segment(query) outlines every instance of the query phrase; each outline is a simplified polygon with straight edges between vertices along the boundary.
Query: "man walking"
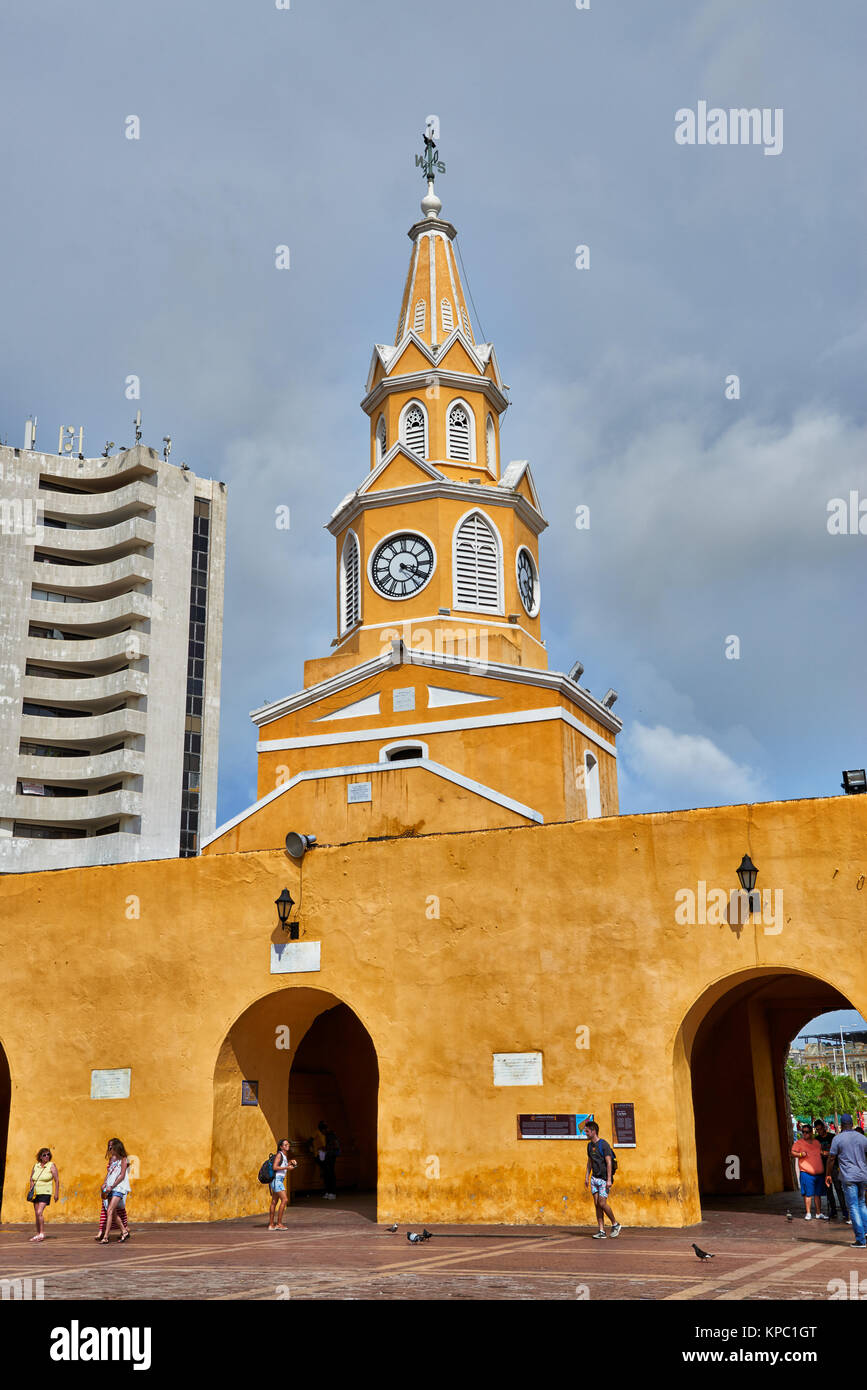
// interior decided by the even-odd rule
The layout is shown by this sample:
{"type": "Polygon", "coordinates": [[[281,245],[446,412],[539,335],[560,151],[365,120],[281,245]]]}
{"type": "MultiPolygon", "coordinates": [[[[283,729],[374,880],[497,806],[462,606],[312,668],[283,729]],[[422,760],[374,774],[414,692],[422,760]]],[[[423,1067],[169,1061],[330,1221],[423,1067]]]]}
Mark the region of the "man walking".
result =
{"type": "Polygon", "coordinates": [[[607,1141],[599,1138],[599,1127],[594,1120],[586,1120],[583,1127],[588,1139],[587,1164],[585,1179],[585,1189],[589,1184],[594,1201],[598,1225],[598,1231],[594,1234],[593,1239],[607,1239],[603,1218],[607,1215],[611,1224],[611,1238],[616,1238],[621,1232],[621,1225],[616,1219],[608,1201],[608,1195],[613,1184],[613,1167],[615,1160],[612,1148],[607,1141]]]}
{"type": "MultiPolygon", "coordinates": [[[[848,1213],[839,1173],[838,1163],[835,1156],[828,1170],[832,1178],[832,1184],[827,1186],[827,1194],[829,1217],[831,1221],[837,1220],[837,1202],[835,1198],[835,1192],[840,1205],[841,1213],[841,1219],[848,1222],[848,1213]]],[[[827,1159],[829,1154],[833,1136],[822,1120],[816,1120],[814,1127],[815,1134],[820,1145],[823,1161],[823,1165],[827,1166],[827,1159]]]]}
{"type": "Polygon", "coordinates": [[[830,1186],[832,1181],[832,1163],[836,1157],[839,1164],[839,1171],[855,1239],[849,1244],[861,1248],[867,1247],[867,1206],[865,1202],[865,1187],[867,1183],[867,1138],[860,1132],[853,1129],[852,1116],[844,1113],[841,1117],[841,1130],[832,1140],[826,1163],[826,1186],[830,1186]]]}

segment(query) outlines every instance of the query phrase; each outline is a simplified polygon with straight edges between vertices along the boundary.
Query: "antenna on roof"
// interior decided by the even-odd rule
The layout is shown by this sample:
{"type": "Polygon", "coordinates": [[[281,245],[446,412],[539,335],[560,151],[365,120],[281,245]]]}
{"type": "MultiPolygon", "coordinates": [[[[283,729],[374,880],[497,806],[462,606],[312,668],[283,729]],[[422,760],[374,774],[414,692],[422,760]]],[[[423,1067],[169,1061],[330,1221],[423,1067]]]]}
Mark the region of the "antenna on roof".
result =
{"type": "Polygon", "coordinates": [[[27,419],[25,426],[25,436],[24,449],[30,451],[35,450],[36,440],[37,416],[34,414],[27,419]]]}
{"type": "MultiPolygon", "coordinates": [[[[68,427],[60,426],[59,436],[58,454],[71,453],[75,451],[75,427],[68,427]]],[[[83,447],[83,427],[79,427],[78,434],[78,447],[77,452],[81,455],[83,447]]]]}
{"type": "Polygon", "coordinates": [[[138,409],[134,420],[135,432],[135,441],[137,445],[140,442],[142,437],[141,422],[141,410],[138,409]]]}
{"type": "Polygon", "coordinates": [[[163,438],[164,447],[163,454],[164,459],[167,461],[171,452],[171,438],[167,436],[163,438]]]}

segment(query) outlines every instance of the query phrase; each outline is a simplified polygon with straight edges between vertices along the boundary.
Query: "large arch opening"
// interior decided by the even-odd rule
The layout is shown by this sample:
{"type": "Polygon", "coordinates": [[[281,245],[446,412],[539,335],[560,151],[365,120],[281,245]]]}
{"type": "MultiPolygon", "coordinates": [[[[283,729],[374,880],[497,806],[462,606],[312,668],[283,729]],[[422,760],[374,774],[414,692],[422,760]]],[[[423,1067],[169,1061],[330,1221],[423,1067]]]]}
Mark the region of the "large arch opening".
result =
{"type": "Polygon", "coordinates": [[[764,1196],[792,1191],[795,1186],[790,1152],[793,1138],[784,1069],[791,1042],[809,1020],[830,1010],[858,1008],[831,983],[804,972],[786,969],[758,968],[723,979],[705,991],[686,1015],[677,1036],[674,1059],[680,1163],[685,1192],[716,1206],[720,1199],[764,1196]]]}
{"type": "Polygon", "coordinates": [[[0,1219],[2,1219],[3,1196],[6,1167],[7,1147],[11,1102],[11,1077],[7,1057],[1,1044],[0,1046],[0,1219]]]}
{"type": "Polygon", "coordinates": [[[374,1044],[363,1022],[345,1002],[323,990],[296,986],[281,988],[254,1003],[232,1025],[220,1049],[214,1073],[214,1102],[209,1214],[213,1220],[231,1219],[266,1211],[268,1203],[267,1189],[256,1180],[259,1167],[285,1136],[298,1163],[290,1182],[290,1202],[301,1192],[322,1191],[321,1169],[314,1159],[311,1143],[320,1119],[325,1119],[341,1143],[337,1168],[338,1192],[376,1194],[377,1178],[378,1066],[374,1044]]]}

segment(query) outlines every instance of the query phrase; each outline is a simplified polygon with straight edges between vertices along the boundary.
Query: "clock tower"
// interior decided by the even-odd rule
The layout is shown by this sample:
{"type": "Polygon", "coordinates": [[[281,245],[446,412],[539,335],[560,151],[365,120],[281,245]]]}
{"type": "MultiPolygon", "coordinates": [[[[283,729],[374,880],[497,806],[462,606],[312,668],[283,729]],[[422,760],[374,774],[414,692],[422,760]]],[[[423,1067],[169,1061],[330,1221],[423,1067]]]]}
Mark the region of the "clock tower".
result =
{"type": "Polygon", "coordinates": [[[410,257],[393,342],[375,344],[361,406],[370,423],[367,473],[326,522],[335,544],[335,633],[330,653],[305,662],[304,689],[251,714],[259,730],[259,802],[216,834],[221,849],[264,847],[291,820],[306,823],[321,841],[520,825],[614,814],[617,809],[614,691],[600,702],[572,676],[551,671],[541,630],[540,535],[547,526],[529,463],[501,459],[501,425],[509,403],[493,344],[477,339],[453,224],[444,218],[434,184],[437,150],[426,136],[423,214],[409,229],[410,257]]]}

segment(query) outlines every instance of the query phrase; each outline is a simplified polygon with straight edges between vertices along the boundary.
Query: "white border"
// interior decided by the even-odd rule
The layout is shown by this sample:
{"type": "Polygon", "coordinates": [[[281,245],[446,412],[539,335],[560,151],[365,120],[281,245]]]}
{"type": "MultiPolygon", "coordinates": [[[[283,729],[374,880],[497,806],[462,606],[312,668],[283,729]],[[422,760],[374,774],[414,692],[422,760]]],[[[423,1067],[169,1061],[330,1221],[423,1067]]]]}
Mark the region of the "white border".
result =
{"type": "Polygon", "coordinates": [[[405,417],[410,408],[417,405],[422,410],[424,422],[424,448],[423,459],[427,460],[429,452],[429,418],[427,410],[422,401],[413,396],[401,409],[398,420],[398,441],[411,454],[415,453],[408,444],[405,435],[405,417]]]}
{"type": "Polygon", "coordinates": [[[457,396],[448,402],[445,413],[446,437],[446,446],[444,462],[458,465],[469,463],[475,464],[477,460],[477,433],[478,423],[475,411],[463,397],[457,396]],[[451,412],[457,406],[463,407],[468,417],[469,431],[469,439],[471,454],[469,459],[459,459],[452,456],[449,451],[451,442],[449,417],[451,412]]]}
{"type": "Polygon", "coordinates": [[[438,559],[436,548],[432,540],[422,532],[411,527],[402,527],[379,539],[371,550],[367,564],[367,576],[369,585],[379,597],[392,602],[402,602],[414,598],[425,590],[431,581],[437,569],[438,559]],[[423,540],[430,548],[433,558],[433,564],[429,575],[425,583],[415,588],[412,592],[400,595],[390,595],[382,591],[374,581],[372,571],[373,562],[382,547],[395,536],[407,536],[423,540]]]}
{"type": "Polygon", "coordinates": [[[357,533],[350,527],[345,534],[339,562],[339,637],[344,638],[362,622],[363,616],[362,599],[361,548],[357,533]],[[347,546],[351,537],[354,542],[358,568],[358,614],[352,621],[348,621],[346,598],[346,570],[345,559],[347,546]]]}
{"type": "Polygon", "coordinates": [[[532,552],[526,545],[522,543],[516,551],[515,564],[516,584],[519,599],[525,611],[531,619],[537,617],[541,607],[541,587],[537,562],[532,552]],[[519,560],[522,552],[526,552],[530,560],[534,576],[535,604],[532,610],[527,609],[520,587],[519,574],[519,560]]]}
{"type": "MultiPolygon", "coordinates": [[[[379,751],[379,761],[383,763],[392,761],[387,756],[389,752],[397,749],[409,747],[421,747],[422,751],[421,757],[425,759],[429,759],[429,749],[427,744],[421,740],[398,740],[382,746],[379,751]]],[[[414,761],[411,759],[401,759],[397,761],[406,762],[414,761]]]]}

